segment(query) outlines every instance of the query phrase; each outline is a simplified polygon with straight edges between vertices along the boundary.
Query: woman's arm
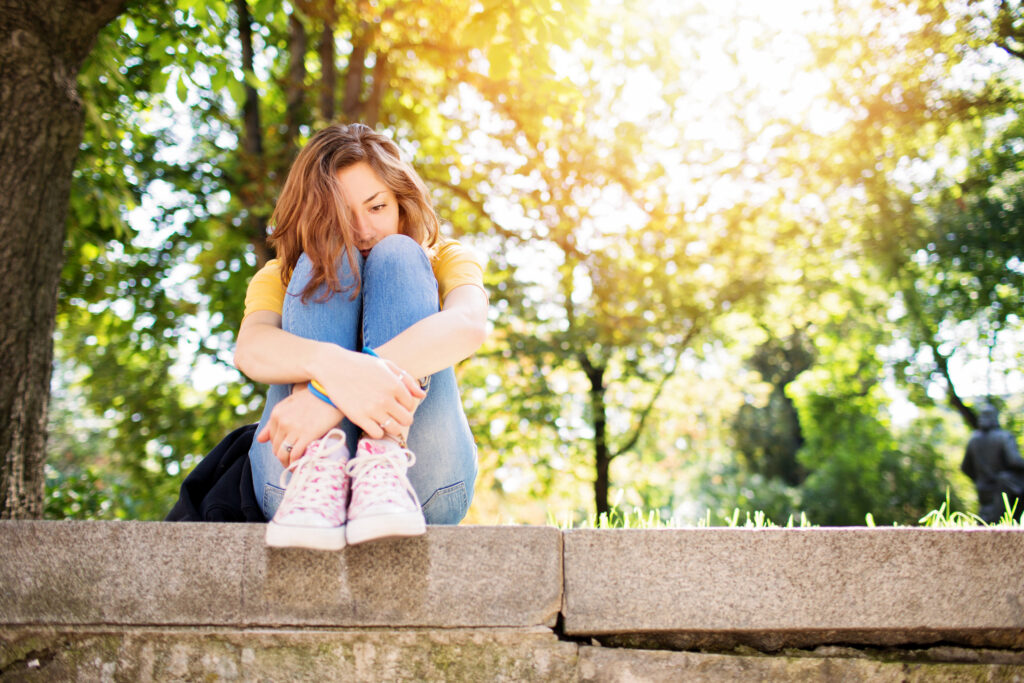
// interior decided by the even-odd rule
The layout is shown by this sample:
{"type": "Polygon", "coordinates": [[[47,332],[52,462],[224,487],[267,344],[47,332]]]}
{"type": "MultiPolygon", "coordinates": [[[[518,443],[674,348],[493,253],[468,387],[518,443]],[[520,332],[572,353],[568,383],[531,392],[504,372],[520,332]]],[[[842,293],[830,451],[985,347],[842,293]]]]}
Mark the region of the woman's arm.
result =
{"type": "Polygon", "coordinates": [[[482,345],[486,338],[488,305],[486,295],[480,288],[473,285],[463,285],[453,289],[448,293],[441,311],[421,320],[375,350],[380,357],[391,361],[413,376],[420,378],[452,366],[470,356],[482,345]]]}
{"type": "Polygon", "coordinates": [[[347,355],[358,355],[339,346],[297,336],[281,329],[282,316],[272,311],[255,311],[244,317],[237,336],[234,365],[253,381],[266,384],[287,384],[305,382],[317,377],[315,370],[328,365],[344,366],[348,360],[347,355]]]}
{"type": "MultiPolygon", "coordinates": [[[[418,322],[374,350],[380,357],[391,361],[414,377],[424,377],[451,366],[472,355],[486,339],[488,306],[485,294],[478,286],[464,285],[449,291],[442,310],[418,322]]],[[[344,349],[336,345],[307,339],[281,330],[281,315],[271,311],[254,311],[245,317],[239,331],[234,359],[236,367],[252,380],[268,384],[280,384],[306,382],[313,378],[324,383],[320,375],[325,367],[345,368],[366,360],[365,354],[344,349]]]]}

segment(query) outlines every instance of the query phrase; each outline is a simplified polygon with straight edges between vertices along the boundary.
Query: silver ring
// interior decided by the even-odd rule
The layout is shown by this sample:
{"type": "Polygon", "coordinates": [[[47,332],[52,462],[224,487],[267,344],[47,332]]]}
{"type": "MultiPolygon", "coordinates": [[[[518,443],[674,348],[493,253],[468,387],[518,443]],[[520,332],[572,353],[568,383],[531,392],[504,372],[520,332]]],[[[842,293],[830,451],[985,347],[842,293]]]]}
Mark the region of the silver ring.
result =
{"type": "Polygon", "coordinates": [[[392,422],[392,418],[388,418],[387,420],[382,423],[380,423],[381,430],[385,430],[388,425],[392,422]]]}
{"type": "Polygon", "coordinates": [[[293,450],[294,444],[284,443],[284,448],[286,453],[290,453],[293,450]]]}

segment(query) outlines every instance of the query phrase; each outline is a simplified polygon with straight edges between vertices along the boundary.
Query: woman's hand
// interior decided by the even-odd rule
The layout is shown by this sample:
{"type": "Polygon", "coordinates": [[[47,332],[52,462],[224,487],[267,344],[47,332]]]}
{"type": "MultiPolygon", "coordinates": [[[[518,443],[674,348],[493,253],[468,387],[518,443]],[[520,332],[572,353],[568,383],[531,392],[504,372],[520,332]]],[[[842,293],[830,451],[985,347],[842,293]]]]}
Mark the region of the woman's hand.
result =
{"type": "Polygon", "coordinates": [[[315,377],[332,401],[350,421],[359,427],[371,438],[381,438],[387,433],[397,434],[412,424],[414,412],[418,403],[426,394],[415,379],[392,361],[350,351],[345,363],[325,363],[315,377]]]}
{"type": "Polygon", "coordinates": [[[266,425],[256,437],[259,442],[271,441],[274,454],[286,469],[302,457],[307,446],[339,424],[344,416],[337,408],[331,406],[314,395],[304,386],[297,385],[293,392],[274,407],[266,425]]]}
{"type": "Polygon", "coordinates": [[[318,369],[316,377],[334,404],[329,404],[312,394],[304,384],[275,406],[265,427],[256,437],[259,442],[272,442],[272,451],[284,467],[288,467],[302,457],[307,446],[338,425],[345,416],[372,438],[382,438],[386,433],[401,434],[412,424],[414,411],[420,400],[426,395],[416,380],[391,361],[352,351],[347,351],[333,345],[322,345],[326,355],[314,364],[318,369]]]}

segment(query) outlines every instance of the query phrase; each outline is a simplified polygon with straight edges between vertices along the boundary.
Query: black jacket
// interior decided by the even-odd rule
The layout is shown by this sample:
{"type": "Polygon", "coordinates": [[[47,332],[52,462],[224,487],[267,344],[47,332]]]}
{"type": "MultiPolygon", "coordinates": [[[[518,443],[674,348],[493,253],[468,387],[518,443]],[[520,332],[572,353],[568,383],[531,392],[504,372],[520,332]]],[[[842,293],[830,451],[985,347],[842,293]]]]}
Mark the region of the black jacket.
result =
{"type": "Polygon", "coordinates": [[[182,484],[178,500],[164,521],[219,522],[266,522],[253,490],[252,475],[248,454],[257,425],[251,424],[236,429],[219,443],[187,476],[182,484]]]}

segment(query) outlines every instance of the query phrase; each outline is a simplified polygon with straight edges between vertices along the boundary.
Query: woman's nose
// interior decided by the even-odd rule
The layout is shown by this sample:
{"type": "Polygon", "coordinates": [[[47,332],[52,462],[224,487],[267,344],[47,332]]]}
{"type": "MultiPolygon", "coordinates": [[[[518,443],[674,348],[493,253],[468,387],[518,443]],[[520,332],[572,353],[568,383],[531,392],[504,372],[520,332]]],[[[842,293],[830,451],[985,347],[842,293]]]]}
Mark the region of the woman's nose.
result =
{"type": "Polygon", "coordinates": [[[359,239],[364,239],[372,236],[372,226],[362,217],[357,215],[354,219],[354,224],[356,235],[359,239]]]}

